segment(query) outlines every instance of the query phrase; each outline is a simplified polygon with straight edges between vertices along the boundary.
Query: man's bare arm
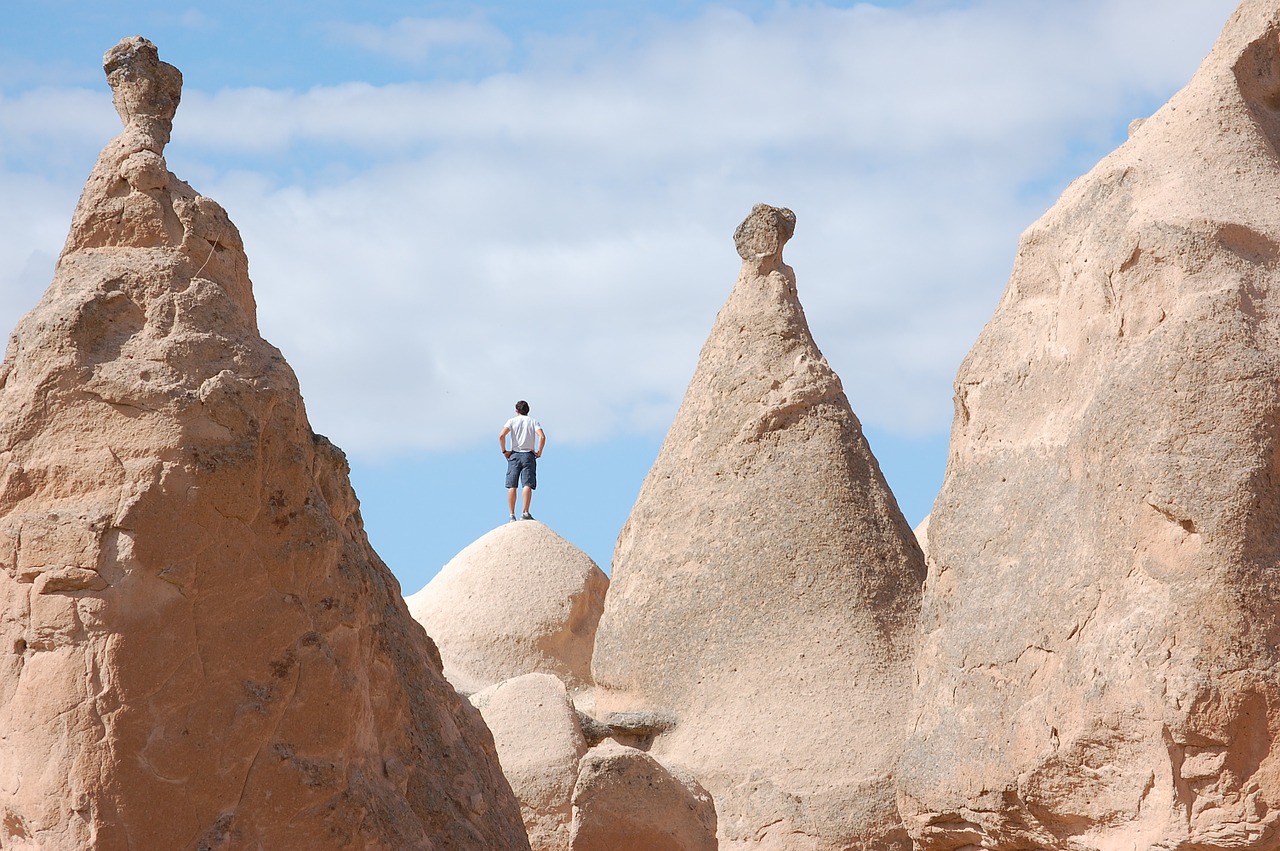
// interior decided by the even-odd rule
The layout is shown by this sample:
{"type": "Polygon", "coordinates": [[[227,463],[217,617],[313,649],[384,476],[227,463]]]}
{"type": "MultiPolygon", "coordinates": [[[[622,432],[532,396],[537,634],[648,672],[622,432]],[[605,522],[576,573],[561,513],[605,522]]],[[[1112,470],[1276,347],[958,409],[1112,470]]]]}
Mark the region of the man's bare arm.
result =
{"type": "Polygon", "coordinates": [[[536,432],[539,442],[535,457],[540,458],[546,443],[546,437],[544,432],[540,427],[536,432]]]}
{"type": "Polygon", "coordinates": [[[504,426],[499,435],[500,448],[504,457],[509,457],[511,453],[506,448],[506,438],[511,430],[509,426],[504,426]]]}

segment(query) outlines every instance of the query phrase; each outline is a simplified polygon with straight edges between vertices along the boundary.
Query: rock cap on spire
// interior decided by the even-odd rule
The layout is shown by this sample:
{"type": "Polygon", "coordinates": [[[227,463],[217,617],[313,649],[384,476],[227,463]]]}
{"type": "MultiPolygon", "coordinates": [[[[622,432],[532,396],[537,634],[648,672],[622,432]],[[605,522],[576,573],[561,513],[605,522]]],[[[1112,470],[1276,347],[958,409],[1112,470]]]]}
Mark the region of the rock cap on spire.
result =
{"type": "Polygon", "coordinates": [[[159,60],[157,48],[152,42],[140,36],[132,36],[121,41],[104,55],[103,67],[113,92],[113,103],[126,130],[137,145],[136,150],[148,149],[160,154],[170,138],[173,119],[181,97],[182,74],[176,67],[159,60]]]}
{"type": "Polygon", "coordinates": [[[796,216],[790,209],[773,207],[765,204],[757,204],[734,232],[735,247],[744,264],[763,274],[782,264],[782,248],[795,232],[796,216]]]}

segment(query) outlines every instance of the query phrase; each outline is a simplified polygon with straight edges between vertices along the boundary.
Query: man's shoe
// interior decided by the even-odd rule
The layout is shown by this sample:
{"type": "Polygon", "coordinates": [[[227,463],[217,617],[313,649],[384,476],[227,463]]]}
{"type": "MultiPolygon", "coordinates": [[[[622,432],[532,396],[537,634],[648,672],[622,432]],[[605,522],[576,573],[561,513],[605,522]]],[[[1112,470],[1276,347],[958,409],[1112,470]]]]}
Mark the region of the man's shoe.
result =
{"type": "Polygon", "coordinates": [[[526,520],[534,520],[533,516],[528,512],[524,512],[521,519],[526,520]]]}
{"type": "Polygon", "coordinates": [[[511,522],[515,522],[517,519],[515,515],[511,513],[510,518],[511,522]]]}

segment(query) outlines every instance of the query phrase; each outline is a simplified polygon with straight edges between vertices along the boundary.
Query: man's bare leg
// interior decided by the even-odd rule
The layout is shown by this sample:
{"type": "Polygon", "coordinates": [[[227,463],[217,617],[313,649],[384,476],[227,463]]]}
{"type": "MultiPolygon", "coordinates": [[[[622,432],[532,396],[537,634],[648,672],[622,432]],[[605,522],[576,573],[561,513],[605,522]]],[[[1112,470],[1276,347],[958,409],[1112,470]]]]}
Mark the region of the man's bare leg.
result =
{"type": "Polygon", "coordinates": [[[509,513],[514,517],[515,510],[517,489],[513,487],[508,489],[508,495],[509,513]]]}
{"type": "MultiPolygon", "coordinates": [[[[529,514],[532,495],[532,489],[526,486],[523,490],[523,514],[529,514]]],[[[512,498],[512,504],[514,507],[514,495],[512,498]]]]}

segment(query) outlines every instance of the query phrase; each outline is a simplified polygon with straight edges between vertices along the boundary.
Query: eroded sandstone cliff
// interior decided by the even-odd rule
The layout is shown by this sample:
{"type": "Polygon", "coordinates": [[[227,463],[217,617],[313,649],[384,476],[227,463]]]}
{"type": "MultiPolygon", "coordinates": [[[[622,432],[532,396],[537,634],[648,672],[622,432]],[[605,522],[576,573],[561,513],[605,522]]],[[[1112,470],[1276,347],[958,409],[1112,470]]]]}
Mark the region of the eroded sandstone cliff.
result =
{"type": "Polygon", "coordinates": [[[1280,801],[1280,608],[1280,156],[1280,11],[1274,2],[1246,0],[1190,84],[1080,181],[1024,235],[1010,282],[998,309],[960,370],[948,473],[928,526],[930,569],[924,609],[915,718],[899,776],[903,814],[919,849],[1276,848],[1280,801]]]}

